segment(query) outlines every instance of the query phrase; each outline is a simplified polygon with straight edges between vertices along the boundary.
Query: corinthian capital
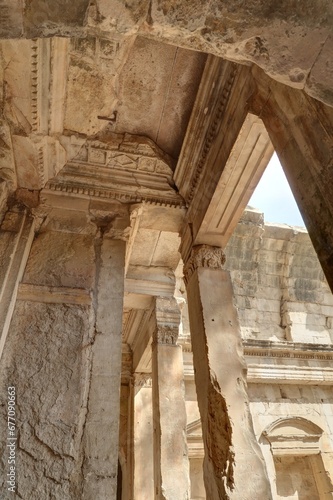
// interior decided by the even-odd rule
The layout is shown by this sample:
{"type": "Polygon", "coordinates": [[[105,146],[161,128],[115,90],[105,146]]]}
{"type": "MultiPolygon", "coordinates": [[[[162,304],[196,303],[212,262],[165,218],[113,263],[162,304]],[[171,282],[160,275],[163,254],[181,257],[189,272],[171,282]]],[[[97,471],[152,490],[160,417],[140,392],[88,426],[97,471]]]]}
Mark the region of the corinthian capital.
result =
{"type": "Polygon", "coordinates": [[[177,343],[178,336],[179,330],[178,326],[162,325],[158,325],[155,334],[155,343],[160,344],[172,345],[176,345],[177,343]]]}
{"type": "Polygon", "coordinates": [[[196,269],[200,267],[203,267],[215,269],[222,269],[225,262],[225,255],[221,247],[215,247],[208,245],[202,244],[202,245],[193,246],[190,257],[184,266],[184,279],[186,284],[188,283],[190,278],[196,269]]]}

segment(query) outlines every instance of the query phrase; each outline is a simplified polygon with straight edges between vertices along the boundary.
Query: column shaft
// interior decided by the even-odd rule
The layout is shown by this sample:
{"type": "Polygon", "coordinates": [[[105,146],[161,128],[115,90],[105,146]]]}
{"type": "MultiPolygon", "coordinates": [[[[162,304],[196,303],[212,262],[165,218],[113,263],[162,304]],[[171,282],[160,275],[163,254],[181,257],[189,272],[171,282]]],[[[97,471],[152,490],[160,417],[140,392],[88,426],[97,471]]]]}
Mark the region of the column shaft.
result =
{"type": "Polygon", "coordinates": [[[2,223],[0,233],[0,260],[1,260],[0,273],[0,359],[2,354],[14,308],[19,284],[23,274],[34,236],[34,219],[25,212],[21,213],[8,211],[2,223]]]}
{"type": "Polygon", "coordinates": [[[152,394],[152,386],[151,375],[143,374],[136,374],[134,401],[134,500],[147,499],[154,499],[154,465],[153,442],[153,417],[152,394]]]}
{"type": "Polygon", "coordinates": [[[155,487],[155,498],[159,500],[189,500],[189,466],[186,441],[186,412],[184,395],[183,364],[181,347],[176,344],[178,336],[178,329],[180,318],[180,314],[175,300],[170,300],[168,305],[168,299],[157,299],[157,316],[162,316],[165,322],[169,313],[161,310],[171,304],[176,308],[176,313],[170,313],[178,318],[178,324],[173,326],[162,324],[157,320],[157,325],[152,350],[153,400],[155,471],[154,469],[155,487]]]}
{"type": "Polygon", "coordinates": [[[224,259],[221,249],[214,250],[203,244],[188,264],[186,269],[188,302],[196,387],[201,418],[205,451],[204,474],[207,497],[211,500],[229,499],[236,500],[271,499],[271,492],[264,461],[254,434],[246,388],[246,366],[243,358],[240,331],[236,309],[233,302],[233,292],[229,273],[221,269],[224,259]]]}
{"type": "Polygon", "coordinates": [[[122,342],[121,334],[122,328],[123,294],[124,288],[125,241],[104,238],[101,246],[98,276],[95,336],[92,353],[92,361],[91,378],[88,402],[88,411],[85,430],[85,454],[83,499],[115,500],[117,493],[118,452],[119,430],[121,364],[122,342]]]}

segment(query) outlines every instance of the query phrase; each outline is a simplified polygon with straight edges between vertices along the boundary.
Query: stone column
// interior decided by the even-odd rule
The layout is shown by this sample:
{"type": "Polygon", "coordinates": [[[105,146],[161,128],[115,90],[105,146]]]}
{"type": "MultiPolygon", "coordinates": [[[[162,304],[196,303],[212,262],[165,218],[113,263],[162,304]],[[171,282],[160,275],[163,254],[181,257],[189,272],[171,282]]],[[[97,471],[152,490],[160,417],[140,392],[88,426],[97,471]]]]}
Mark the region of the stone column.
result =
{"type": "Polygon", "coordinates": [[[134,379],[134,500],[147,499],[154,499],[154,465],[153,442],[153,417],[152,394],[152,381],[151,374],[140,373],[136,373],[134,379]]]}
{"type": "Polygon", "coordinates": [[[183,364],[181,347],[177,345],[178,334],[180,319],[180,312],[175,299],[156,298],[156,328],[154,335],[152,349],[153,404],[154,432],[154,461],[155,499],[162,500],[189,500],[189,465],[186,441],[186,413],[184,395],[183,364]]]}
{"type": "Polygon", "coordinates": [[[272,497],[264,461],[254,433],[246,387],[246,367],[242,352],[242,344],[237,313],[233,300],[233,291],[229,273],[221,268],[226,260],[221,248],[199,245],[192,249],[191,256],[184,268],[187,289],[195,378],[200,413],[201,417],[205,452],[204,467],[204,477],[207,496],[210,500],[250,500],[257,499],[268,500],[272,497]]]}
{"type": "Polygon", "coordinates": [[[113,228],[102,236],[96,251],[97,257],[97,282],[95,335],[93,340],[91,376],[88,403],[88,410],[85,428],[85,458],[83,470],[84,477],[83,500],[115,500],[117,495],[118,450],[119,434],[120,399],[121,361],[122,357],[122,323],[126,242],[121,240],[112,238],[121,236],[121,231],[113,228]]]}

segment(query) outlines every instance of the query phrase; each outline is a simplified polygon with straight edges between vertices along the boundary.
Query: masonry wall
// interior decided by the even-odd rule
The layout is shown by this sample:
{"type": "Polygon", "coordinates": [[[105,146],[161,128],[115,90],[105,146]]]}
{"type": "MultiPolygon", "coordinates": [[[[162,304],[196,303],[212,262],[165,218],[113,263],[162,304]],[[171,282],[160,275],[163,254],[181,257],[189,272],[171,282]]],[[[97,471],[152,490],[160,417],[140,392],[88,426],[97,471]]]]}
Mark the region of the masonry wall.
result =
{"type": "Polygon", "coordinates": [[[226,248],[226,266],[231,272],[236,303],[238,311],[242,334],[244,338],[262,339],[329,344],[333,342],[333,297],[327,283],[308,234],[304,228],[295,228],[285,225],[264,224],[263,214],[253,209],[245,212],[226,248]]]}
{"type": "MultiPolygon", "coordinates": [[[[94,238],[88,235],[47,231],[37,236],[33,244],[23,279],[26,295],[17,299],[1,363],[1,421],[7,422],[7,386],[14,386],[16,390],[17,454],[17,491],[21,498],[39,499],[44,498],[80,498],[83,460],[82,440],[87,409],[87,387],[91,362],[89,350],[89,341],[93,337],[94,311],[90,304],[72,304],[69,297],[61,303],[46,292],[57,286],[58,294],[65,293],[65,287],[75,287],[81,291],[93,288],[95,276],[94,256],[94,238]]],[[[2,470],[7,472],[6,426],[1,425],[2,470]]],[[[1,478],[2,498],[13,498],[4,483],[6,478],[4,473],[1,478]]]]}
{"type": "MultiPolygon", "coordinates": [[[[326,482],[322,487],[317,475],[326,476],[325,481],[332,479],[333,471],[333,395],[331,386],[316,386],[281,384],[248,384],[248,390],[250,402],[250,407],[256,436],[262,447],[269,472],[273,490],[274,499],[287,498],[301,498],[305,500],[325,499],[331,496],[325,496],[325,489],[330,489],[326,482]],[[317,425],[322,431],[322,436],[319,441],[320,455],[310,455],[304,454],[302,461],[297,453],[291,453],[273,458],[269,443],[265,438],[265,431],[275,422],[282,418],[306,421],[317,425]]],[[[290,430],[295,433],[295,428],[290,430]]]]}

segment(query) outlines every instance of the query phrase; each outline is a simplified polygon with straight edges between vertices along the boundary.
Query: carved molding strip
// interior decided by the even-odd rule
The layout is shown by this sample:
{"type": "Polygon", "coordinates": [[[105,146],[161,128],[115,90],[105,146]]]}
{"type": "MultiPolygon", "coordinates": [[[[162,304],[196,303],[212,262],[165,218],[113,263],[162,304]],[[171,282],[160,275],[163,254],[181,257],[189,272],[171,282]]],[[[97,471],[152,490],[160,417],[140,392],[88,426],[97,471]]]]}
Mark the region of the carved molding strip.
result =
{"type": "Polygon", "coordinates": [[[136,194],[128,193],[124,192],[107,190],[99,188],[93,188],[86,186],[72,184],[70,185],[62,184],[55,182],[49,182],[47,185],[48,190],[58,192],[66,193],[81,196],[85,196],[104,199],[114,199],[126,203],[142,203],[144,202],[151,205],[168,207],[173,208],[184,208],[184,202],[180,199],[176,200],[164,199],[163,197],[159,198],[154,196],[144,195],[140,196],[136,194]]]}
{"type": "Polygon", "coordinates": [[[132,359],[133,357],[132,352],[130,348],[127,343],[122,343],[122,356],[121,377],[121,383],[124,384],[129,384],[132,378],[132,359]]]}
{"type": "Polygon", "coordinates": [[[190,257],[184,266],[184,280],[186,285],[187,285],[192,275],[198,267],[204,267],[214,269],[222,269],[226,259],[222,248],[203,244],[204,245],[198,245],[193,247],[191,253],[190,257]]]}
{"type": "Polygon", "coordinates": [[[44,303],[64,303],[68,304],[91,305],[91,296],[89,290],[80,288],[45,286],[29,284],[20,284],[19,286],[17,300],[21,300],[44,303]]]}
{"type": "Polygon", "coordinates": [[[189,205],[193,198],[204,168],[206,160],[214,140],[217,135],[220,123],[225,111],[237,73],[238,66],[231,62],[223,61],[219,58],[209,55],[206,65],[186,136],[175,174],[175,181],[181,194],[189,205]]]}
{"type": "Polygon", "coordinates": [[[264,384],[268,383],[279,384],[290,384],[313,385],[333,385],[333,369],[329,367],[316,367],[310,366],[306,367],[295,365],[275,365],[262,363],[258,365],[253,364],[249,361],[247,361],[248,366],[247,373],[247,382],[264,384]]]}
{"type": "Polygon", "coordinates": [[[31,121],[32,131],[36,133],[38,132],[38,59],[39,55],[38,46],[38,39],[33,39],[31,43],[31,117],[32,115],[31,121]]]}
{"type": "Polygon", "coordinates": [[[332,360],[333,358],[333,345],[320,344],[298,343],[290,342],[286,341],[282,342],[274,342],[265,340],[251,339],[244,339],[243,343],[244,349],[244,354],[248,356],[268,357],[273,358],[305,359],[332,360]]]}

